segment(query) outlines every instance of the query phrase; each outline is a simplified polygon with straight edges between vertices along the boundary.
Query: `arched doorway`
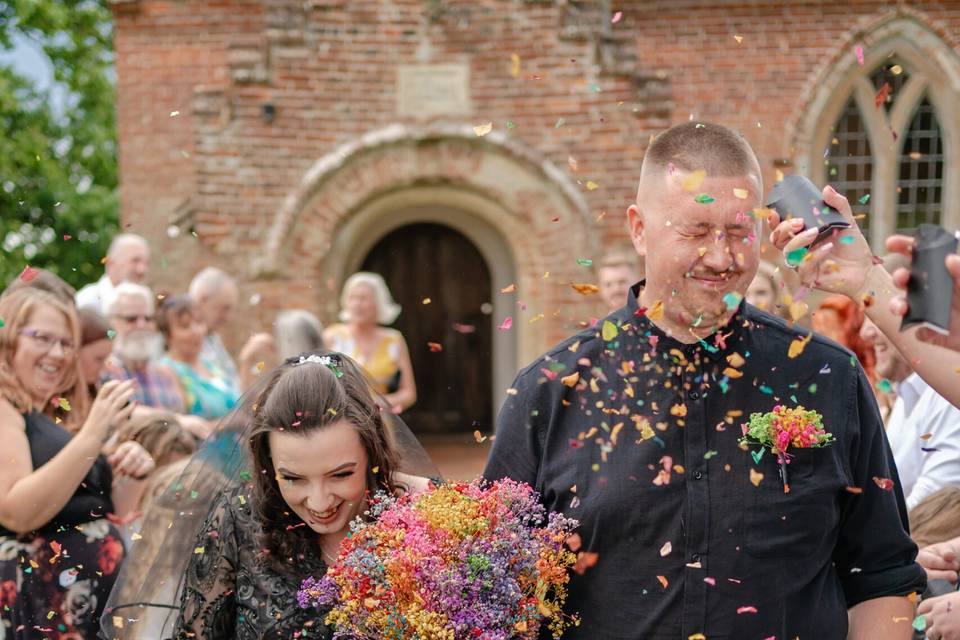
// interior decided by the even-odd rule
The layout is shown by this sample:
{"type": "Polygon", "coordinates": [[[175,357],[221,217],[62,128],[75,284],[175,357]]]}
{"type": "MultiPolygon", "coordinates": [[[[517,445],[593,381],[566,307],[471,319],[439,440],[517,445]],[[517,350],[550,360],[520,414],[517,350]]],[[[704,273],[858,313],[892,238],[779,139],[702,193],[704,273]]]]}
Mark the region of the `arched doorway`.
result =
{"type": "Polygon", "coordinates": [[[381,273],[403,311],[394,325],[407,339],[417,383],[418,401],[404,416],[411,428],[420,435],[465,433],[478,428],[486,432],[492,428],[492,394],[493,348],[490,268],[478,248],[463,234],[446,225],[431,223],[413,223],[389,232],[371,248],[362,262],[362,270],[381,273]]]}

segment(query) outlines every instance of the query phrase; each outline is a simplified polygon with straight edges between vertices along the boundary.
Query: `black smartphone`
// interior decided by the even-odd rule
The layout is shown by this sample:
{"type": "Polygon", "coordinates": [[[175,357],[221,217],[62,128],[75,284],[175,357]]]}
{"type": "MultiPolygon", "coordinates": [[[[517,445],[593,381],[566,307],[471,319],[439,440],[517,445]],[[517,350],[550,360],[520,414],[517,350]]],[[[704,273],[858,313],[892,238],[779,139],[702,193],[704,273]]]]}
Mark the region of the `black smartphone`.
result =
{"type": "Polygon", "coordinates": [[[800,218],[804,221],[804,229],[819,228],[819,233],[813,244],[819,243],[836,229],[850,228],[850,224],[839,212],[828,205],[822,200],[821,191],[812,181],[802,175],[789,175],[775,185],[768,198],[766,206],[777,211],[781,219],[800,218]]]}
{"type": "Polygon", "coordinates": [[[914,235],[916,242],[913,252],[910,277],[907,289],[908,312],[903,318],[901,330],[920,324],[945,335],[949,327],[952,296],[954,283],[945,265],[945,261],[948,255],[956,253],[958,246],[958,233],[952,233],[936,225],[921,224],[914,235]]]}

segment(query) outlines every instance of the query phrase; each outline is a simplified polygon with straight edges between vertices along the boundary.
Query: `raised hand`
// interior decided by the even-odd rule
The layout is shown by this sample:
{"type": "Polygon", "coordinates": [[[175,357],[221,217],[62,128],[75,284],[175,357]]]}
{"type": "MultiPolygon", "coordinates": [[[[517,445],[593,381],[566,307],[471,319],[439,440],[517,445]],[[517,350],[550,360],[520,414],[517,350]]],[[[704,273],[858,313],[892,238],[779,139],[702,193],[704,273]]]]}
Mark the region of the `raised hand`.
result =
{"type": "MultiPolygon", "coordinates": [[[[918,328],[916,335],[917,339],[939,346],[949,348],[956,351],[960,351],[960,255],[951,255],[946,258],[946,266],[954,281],[948,336],[924,327],[918,328]]],[[[910,271],[904,267],[893,272],[893,283],[903,291],[892,298],[889,306],[892,313],[900,318],[907,313],[908,305],[905,292],[910,276],[910,271]]],[[[911,258],[915,240],[909,236],[895,235],[886,240],[886,249],[911,258]]]]}
{"type": "Polygon", "coordinates": [[[112,468],[115,475],[122,476],[128,476],[138,480],[146,478],[155,468],[155,461],[146,449],[136,441],[125,441],[119,445],[116,450],[106,459],[112,468]]]}
{"type": "Polygon", "coordinates": [[[100,389],[80,430],[81,434],[89,435],[101,442],[105,442],[113,430],[122,423],[128,420],[136,405],[130,401],[135,389],[136,382],[129,380],[121,382],[113,380],[106,383],[100,389]]]}
{"type": "Polygon", "coordinates": [[[923,600],[917,610],[918,614],[926,617],[926,638],[930,640],[960,640],[960,591],[937,597],[923,600]]]}
{"type": "Polygon", "coordinates": [[[771,243],[783,252],[788,266],[796,271],[801,283],[805,286],[829,292],[844,294],[855,299],[862,293],[869,271],[874,264],[874,257],[853,216],[848,200],[828,185],[822,192],[824,202],[837,210],[852,226],[847,229],[835,231],[833,235],[818,246],[810,248],[818,233],[817,228],[803,229],[803,222],[799,217],[781,222],[775,213],[770,218],[770,227],[775,227],[770,237],[771,243]]]}
{"type": "Polygon", "coordinates": [[[928,580],[941,579],[953,583],[957,582],[960,569],[960,562],[957,557],[957,552],[952,540],[931,545],[920,549],[916,561],[923,567],[927,574],[928,580]]]}

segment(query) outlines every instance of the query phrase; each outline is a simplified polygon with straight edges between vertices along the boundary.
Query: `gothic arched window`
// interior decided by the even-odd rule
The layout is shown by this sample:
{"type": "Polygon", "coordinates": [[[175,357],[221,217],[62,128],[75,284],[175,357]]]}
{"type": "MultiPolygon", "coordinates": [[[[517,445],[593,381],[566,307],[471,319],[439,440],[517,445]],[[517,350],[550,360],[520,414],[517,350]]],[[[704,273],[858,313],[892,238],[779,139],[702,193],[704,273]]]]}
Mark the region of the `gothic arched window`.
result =
{"type": "Polygon", "coordinates": [[[852,47],[818,78],[802,125],[798,167],[819,184],[829,183],[846,195],[875,252],[883,253],[883,240],[894,231],[910,233],[921,223],[940,224],[952,229],[960,227],[960,162],[955,161],[960,150],[960,65],[955,51],[937,35],[913,19],[897,18],[880,25],[873,33],[864,36],[857,52],[852,47]]]}

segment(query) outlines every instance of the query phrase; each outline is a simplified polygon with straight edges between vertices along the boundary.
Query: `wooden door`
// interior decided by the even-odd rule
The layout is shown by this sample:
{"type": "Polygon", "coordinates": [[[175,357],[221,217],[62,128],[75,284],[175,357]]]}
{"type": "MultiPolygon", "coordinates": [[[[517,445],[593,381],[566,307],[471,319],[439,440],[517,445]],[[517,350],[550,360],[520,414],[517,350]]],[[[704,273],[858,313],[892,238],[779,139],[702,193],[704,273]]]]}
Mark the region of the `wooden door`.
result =
{"type": "Polygon", "coordinates": [[[417,403],[402,416],[417,434],[452,434],[492,429],[492,321],[489,311],[491,299],[491,275],[485,260],[476,247],[464,236],[451,228],[438,224],[419,223],[402,227],[388,234],[373,247],[363,262],[362,270],[379,273],[384,277],[395,299],[403,308],[393,327],[402,332],[410,350],[418,394],[417,403]],[[429,343],[440,344],[443,350],[431,350],[429,343]]]}

